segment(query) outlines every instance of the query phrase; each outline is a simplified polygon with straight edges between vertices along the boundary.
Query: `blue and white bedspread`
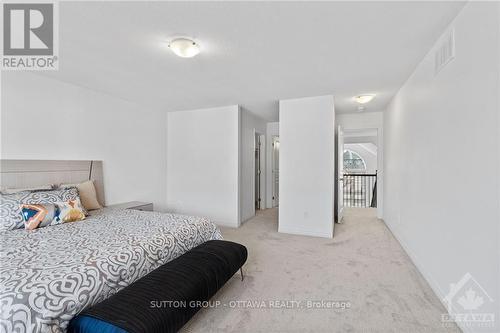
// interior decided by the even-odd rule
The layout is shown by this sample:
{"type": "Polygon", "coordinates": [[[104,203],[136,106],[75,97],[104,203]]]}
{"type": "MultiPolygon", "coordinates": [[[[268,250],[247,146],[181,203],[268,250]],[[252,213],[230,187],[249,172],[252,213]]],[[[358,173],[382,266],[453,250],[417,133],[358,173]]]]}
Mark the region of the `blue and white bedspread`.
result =
{"type": "Polygon", "coordinates": [[[204,218],[154,212],[143,212],[135,210],[109,209],[102,209],[83,221],[63,224],[27,231],[23,229],[13,230],[0,234],[0,332],[65,332],[71,319],[85,308],[93,305],[107,298],[158,267],[172,260],[207,240],[222,239],[219,229],[211,222],[204,218]]]}

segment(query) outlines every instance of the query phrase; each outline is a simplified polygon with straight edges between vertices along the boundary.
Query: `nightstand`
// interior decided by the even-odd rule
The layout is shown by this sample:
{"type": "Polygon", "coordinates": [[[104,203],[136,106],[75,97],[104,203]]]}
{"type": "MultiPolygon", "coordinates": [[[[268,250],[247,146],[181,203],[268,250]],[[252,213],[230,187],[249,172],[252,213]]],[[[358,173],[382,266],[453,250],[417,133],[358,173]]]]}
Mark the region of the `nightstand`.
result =
{"type": "Polygon", "coordinates": [[[132,201],[133,202],[128,202],[106,206],[111,208],[132,209],[142,211],[153,211],[153,203],[148,202],[132,201]]]}

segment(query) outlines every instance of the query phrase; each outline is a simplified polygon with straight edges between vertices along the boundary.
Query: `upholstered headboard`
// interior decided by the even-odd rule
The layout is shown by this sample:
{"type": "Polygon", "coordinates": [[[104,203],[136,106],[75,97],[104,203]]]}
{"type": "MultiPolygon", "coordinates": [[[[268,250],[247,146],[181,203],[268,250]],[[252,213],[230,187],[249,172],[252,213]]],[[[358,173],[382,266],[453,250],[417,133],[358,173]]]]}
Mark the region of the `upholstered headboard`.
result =
{"type": "Polygon", "coordinates": [[[0,162],[0,188],[26,188],[48,184],[77,183],[93,179],[96,189],[98,201],[104,206],[105,202],[103,180],[103,170],[102,161],[77,161],[73,160],[69,161],[61,160],[16,160],[2,159],[0,162]]]}

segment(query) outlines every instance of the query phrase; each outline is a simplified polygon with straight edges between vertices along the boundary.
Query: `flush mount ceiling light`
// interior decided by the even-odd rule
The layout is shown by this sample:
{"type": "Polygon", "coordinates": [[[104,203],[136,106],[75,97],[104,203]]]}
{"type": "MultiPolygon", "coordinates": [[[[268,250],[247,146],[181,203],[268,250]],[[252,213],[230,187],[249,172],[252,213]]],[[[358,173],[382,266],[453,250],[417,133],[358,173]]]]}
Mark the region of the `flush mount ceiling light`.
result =
{"type": "Polygon", "coordinates": [[[371,101],[375,96],[375,94],[362,94],[364,95],[359,95],[354,97],[354,99],[357,103],[361,104],[365,104],[371,101]]]}
{"type": "Polygon", "coordinates": [[[177,56],[185,58],[190,58],[196,56],[200,52],[200,48],[198,44],[194,40],[187,38],[176,38],[171,41],[168,46],[177,56]]]}

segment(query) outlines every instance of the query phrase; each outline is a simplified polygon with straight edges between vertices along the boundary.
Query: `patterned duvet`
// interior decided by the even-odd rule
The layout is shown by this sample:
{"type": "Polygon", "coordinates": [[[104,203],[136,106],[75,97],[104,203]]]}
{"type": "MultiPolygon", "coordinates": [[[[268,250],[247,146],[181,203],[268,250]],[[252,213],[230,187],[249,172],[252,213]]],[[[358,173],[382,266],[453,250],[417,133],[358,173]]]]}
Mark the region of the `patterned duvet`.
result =
{"type": "Polygon", "coordinates": [[[0,234],[0,332],[64,332],[72,318],[84,309],[105,299],[161,265],[181,255],[190,249],[208,240],[222,238],[219,230],[214,224],[205,218],[132,210],[102,209],[83,221],[58,225],[29,231],[23,229],[13,230],[0,234]]]}

